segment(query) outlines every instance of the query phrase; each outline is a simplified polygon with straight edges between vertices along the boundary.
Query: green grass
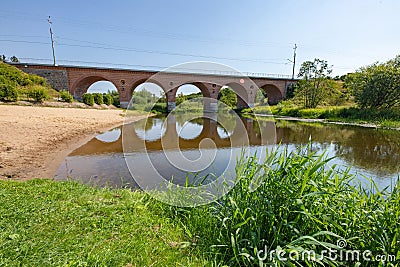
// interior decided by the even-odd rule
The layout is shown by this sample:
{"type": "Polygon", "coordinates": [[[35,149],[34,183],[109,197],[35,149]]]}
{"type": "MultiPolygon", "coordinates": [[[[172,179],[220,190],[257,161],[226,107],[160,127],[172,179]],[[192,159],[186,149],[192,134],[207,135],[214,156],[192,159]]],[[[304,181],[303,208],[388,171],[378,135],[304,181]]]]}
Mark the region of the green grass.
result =
{"type": "Polygon", "coordinates": [[[310,153],[307,148],[302,151],[271,153],[264,164],[258,164],[254,158],[242,162],[237,170],[239,179],[235,187],[226,196],[210,205],[194,208],[176,208],[160,204],[166,215],[176,220],[180,224],[184,225],[188,234],[212,261],[219,265],[238,266],[399,266],[400,258],[400,185],[393,189],[393,193],[381,192],[372,184],[370,190],[355,186],[351,176],[346,172],[341,172],[336,169],[326,168],[329,159],[310,153]],[[286,253],[286,258],[291,251],[313,250],[319,255],[328,248],[340,250],[336,242],[342,239],[347,242],[346,250],[370,250],[373,255],[389,255],[397,260],[390,263],[370,262],[360,259],[360,263],[325,259],[320,262],[304,260],[282,260],[276,255],[262,262],[258,260],[257,254],[276,249],[280,249],[286,253]],[[371,190],[376,193],[371,195],[371,190]]]}
{"type": "Polygon", "coordinates": [[[249,113],[253,112],[257,114],[265,114],[279,116],[286,116],[313,119],[325,119],[329,121],[333,121],[354,123],[358,123],[362,124],[371,123],[381,127],[400,128],[400,109],[363,109],[354,107],[340,106],[323,107],[308,109],[294,106],[288,107],[278,105],[276,106],[259,106],[254,108],[254,110],[248,109],[241,112],[245,113],[249,113]]]}
{"type": "Polygon", "coordinates": [[[186,241],[182,228],[167,218],[148,206],[152,201],[143,193],[126,190],[95,189],[75,182],[56,182],[48,180],[33,180],[25,182],[0,181],[0,266],[131,266],[186,266],[204,266],[203,259],[197,257],[196,251],[191,248],[182,248],[181,242],[186,241]]]}
{"type": "Polygon", "coordinates": [[[309,146],[292,152],[282,149],[270,152],[265,162],[259,163],[255,157],[240,160],[237,169],[237,184],[228,194],[211,204],[193,208],[181,208],[167,205],[152,199],[147,194],[121,189],[97,189],[74,182],[57,182],[46,180],[34,180],[26,182],[0,181],[0,266],[211,266],[400,266],[400,183],[391,192],[378,190],[373,183],[368,187],[357,186],[351,175],[328,165],[329,159],[311,152],[309,146]],[[378,255],[394,256],[391,262],[361,261],[348,262],[324,258],[319,262],[311,260],[282,260],[274,254],[263,261],[258,260],[257,254],[276,249],[289,253],[295,251],[313,250],[319,255],[326,249],[340,250],[337,240],[345,240],[347,244],[343,251],[350,250],[371,251],[371,259],[378,255]]]}

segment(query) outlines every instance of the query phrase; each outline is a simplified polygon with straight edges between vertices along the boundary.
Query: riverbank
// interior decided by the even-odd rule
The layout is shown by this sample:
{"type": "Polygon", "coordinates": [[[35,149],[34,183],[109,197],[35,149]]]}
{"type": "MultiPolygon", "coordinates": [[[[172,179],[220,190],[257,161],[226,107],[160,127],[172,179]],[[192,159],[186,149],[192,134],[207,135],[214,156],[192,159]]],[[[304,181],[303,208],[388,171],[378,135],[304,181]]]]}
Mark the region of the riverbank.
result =
{"type": "MultiPolygon", "coordinates": [[[[0,179],[14,179],[23,180],[35,178],[52,178],[58,166],[64,157],[71,151],[86,142],[96,134],[123,123],[124,119],[124,111],[120,109],[109,109],[105,110],[73,108],[63,108],[32,106],[0,105],[0,179]]],[[[138,120],[144,118],[146,115],[139,115],[132,120],[138,120]]]]}
{"type": "Polygon", "coordinates": [[[374,128],[379,128],[400,130],[400,111],[397,109],[381,109],[377,110],[367,109],[363,109],[352,107],[344,107],[338,106],[314,108],[288,107],[283,107],[278,105],[276,106],[259,106],[252,109],[246,109],[242,110],[242,114],[255,114],[261,116],[274,116],[274,118],[289,120],[299,120],[309,122],[320,122],[337,124],[352,125],[374,128]]]}
{"type": "Polygon", "coordinates": [[[0,265],[65,266],[230,266],[308,265],[348,266],[354,263],[358,266],[397,266],[400,259],[399,217],[400,199],[399,185],[391,191],[370,193],[369,189],[353,185],[351,175],[327,167],[329,159],[307,152],[301,148],[289,153],[286,149],[282,154],[272,151],[264,162],[259,164],[255,158],[242,159],[236,171],[238,179],[234,188],[226,195],[208,205],[191,208],[173,207],[156,200],[141,191],[132,191],[125,189],[95,188],[72,181],[56,181],[41,179],[26,181],[0,181],[0,194],[2,201],[0,208],[0,242],[2,246],[0,253],[0,265]],[[298,258],[305,251],[308,258],[298,258]],[[269,165],[278,166],[272,170],[269,165]]]}

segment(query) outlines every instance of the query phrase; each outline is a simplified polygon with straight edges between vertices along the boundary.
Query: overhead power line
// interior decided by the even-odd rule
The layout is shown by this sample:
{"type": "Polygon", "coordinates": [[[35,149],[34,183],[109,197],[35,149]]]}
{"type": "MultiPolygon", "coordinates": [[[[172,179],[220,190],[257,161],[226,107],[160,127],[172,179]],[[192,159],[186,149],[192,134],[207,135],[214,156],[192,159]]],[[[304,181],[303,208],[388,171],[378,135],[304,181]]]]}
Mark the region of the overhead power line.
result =
{"type": "MultiPolygon", "coordinates": [[[[99,45],[85,45],[65,43],[61,42],[57,42],[58,46],[76,47],[87,48],[91,48],[107,50],[120,51],[141,53],[166,55],[175,56],[189,57],[198,58],[215,59],[222,60],[241,61],[248,62],[255,62],[269,64],[274,64],[283,65],[286,63],[282,62],[271,61],[260,59],[252,59],[238,58],[226,57],[212,56],[183,53],[154,50],[136,49],[134,48],[114,47],[103,45],[105,46],[99,45]]],[[[46,44],[48,43],[37,41],[28,41],[5,39],[0,39],[0,42],[24,43],[35,44],[46,44]]]]}

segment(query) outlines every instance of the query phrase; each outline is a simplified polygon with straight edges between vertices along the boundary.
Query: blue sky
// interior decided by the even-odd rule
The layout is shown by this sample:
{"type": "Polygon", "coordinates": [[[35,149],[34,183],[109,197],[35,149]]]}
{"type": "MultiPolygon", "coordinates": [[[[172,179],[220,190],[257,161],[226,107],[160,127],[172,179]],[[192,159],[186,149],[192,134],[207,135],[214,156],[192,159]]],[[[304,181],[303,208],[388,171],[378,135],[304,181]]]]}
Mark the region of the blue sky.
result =
{"type": "Polygon", "coordinates": [[[0,14],[0,53],[9,56],[15,55],[23,61],[51,63],[51,50],[47,17],[51,15],[56,42],[55,47],[58,64],[148,69],[157,69],[191,61],[210,61],[225,64],[240,71],[291,75],[291,65],[287,59],[291,58],[293,53],[293,45],[297,43],[297,72],[301,62],[318,58],[327,60],[329,64],[333,65],[334,75],[341,75],[376,61],[384,61],[400,54],[400,20],[398,16],[400,9],[400,1],[392,0],[339,0],[313,1],[309,0],[253,1],[161,1],[24,1],[15,0],[2,2],[0,14]]]}

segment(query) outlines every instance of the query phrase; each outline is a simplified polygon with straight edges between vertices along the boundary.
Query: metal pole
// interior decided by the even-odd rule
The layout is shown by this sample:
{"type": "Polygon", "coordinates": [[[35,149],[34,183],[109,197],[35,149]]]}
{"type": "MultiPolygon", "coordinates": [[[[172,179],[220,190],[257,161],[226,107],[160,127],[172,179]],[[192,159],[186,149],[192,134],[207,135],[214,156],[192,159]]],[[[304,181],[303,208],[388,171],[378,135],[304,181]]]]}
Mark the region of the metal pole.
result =
{"type": "Polygon", "coordinates": [[[294,49],[293,59],[293,63],[292,76],[292,80],[294,80],[295,71],[296,59],[296,53],[297,45],[295,44],[293,49],[294,49]]]}
{"type": "Polygon", "coordinates": [[[48,19],[47,19],[49,24],[50,30],[51,43],[52,47],[53,61],[53,65],[56,66],[56,58],[55,56],[54,41],[52,27],[51,28],[52,23],[50,19],[52,18],[49,15],[48,19]]]}

